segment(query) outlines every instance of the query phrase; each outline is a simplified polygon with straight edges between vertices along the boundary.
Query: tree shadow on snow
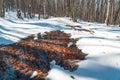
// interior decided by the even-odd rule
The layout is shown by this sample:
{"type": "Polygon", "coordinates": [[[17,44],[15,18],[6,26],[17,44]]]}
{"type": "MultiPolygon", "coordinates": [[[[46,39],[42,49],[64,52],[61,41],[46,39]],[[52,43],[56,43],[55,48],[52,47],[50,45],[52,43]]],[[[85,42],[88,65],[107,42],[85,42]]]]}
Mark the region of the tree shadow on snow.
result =
{"type": "Polygon", "coordinates": [[[40,26],[43,27],[48,27],[58,30],[64,29],[71,30],[71,28],[68,28],[63,26],[50,24],[51,23],[38,22],[40,23],[27,23],[27,24],[40,26]]]}
{"type": "Polygon", "coordinates": [[[93,78],[99,80],[119,80],[120,78],[119,74],[120,76],[120,70],[116,68],[108,66],[106,66],[98,64],[90,64],[88,67],[90,68],[80,68],[76,71],[74,75],[85,77],[93,78]]]}
{"type": "Polygon", "coordinates": [[[79,64],[79,68],[75,71],[73,72],[65,71],[67,70],[64,71],[63,68],[60,68],[56,67],[52,69],[56,69],[63,72],[65,72],[65,74],[67,74],[71,77],[72,76],[76,79],[79,78],[79,80],[81,76],[83,79],[83,77],[87,79],[85,80],[88,80],[88,78],[96,80],[120,80],[120,75],[119,77],[120,73],[120,69],[118,69],[114,67],[109,66],[101,65],[97,63],[91,63],[93,64],[90,63],[89,65],[81,68],[79,64]],[[76,77],[77,75],[77,78],[76,77]]]}
{"type": "MultiPolygon", "coordinates": [[[[71,28],[68,27],[65,27],[64,25],[51,24],[51,23],[47,23],[47,22],[34,22],[34,23],[19,23],[19,22],[15,22],[15,21],[9,20],[7,19],[7,21],[11,22],[11,23],[15,23],[15,24],[25,24],[25,25],[29,25],[29,26],[32,25],[32,26],[37,26],[36,28],[38,27],[39,28],[39,27],[43,27],[43,28],[53,28],[54,30],[62,30],[65,29],[65,30],[72,30],[71,28]]],[[[29,28],[22,27],[22,29],[29,29],[29,28]]],[[[12,27],[13,29],[14,27],[12,27]]],[[[34,29],[34,27],[33,28],[34,29]]],[[[53,22],[54,23],[54,22],[53,22]]],[[[16,27],[15,27],[16,28],[16,27]]],[[[31,29],[31,28],[30,28],[31,29]]]]}
{"type": "Polygon", "coordinates": [[[12,44],[13,42],[13,41],[0,37],[0,45],[5,44],[12,44]]]}

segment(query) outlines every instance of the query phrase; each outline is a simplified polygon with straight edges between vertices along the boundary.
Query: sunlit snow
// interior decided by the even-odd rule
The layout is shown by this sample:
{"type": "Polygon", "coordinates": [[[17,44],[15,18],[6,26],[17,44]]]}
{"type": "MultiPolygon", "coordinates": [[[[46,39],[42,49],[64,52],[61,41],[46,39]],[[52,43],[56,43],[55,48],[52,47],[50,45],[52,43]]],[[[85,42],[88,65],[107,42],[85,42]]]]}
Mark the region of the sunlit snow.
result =
{"type": "MultiPolygon", "coordinates": [[[[77,23],[72,22],[69,18],[54,18],[38,20],[25,20],[23,21],[16,18],[11,14],[10,16],[6,16],[6,19],[0,18],[0,44],[10,44],[18,41],[22,38],[26,37],[32,34],[35,34],[40,33],[44,35],[44,32],[49,31],[56,30],[60,30],[66,32],[64,33],[69,33],[72,35],[71,38],[79,39],[78,40],[76,44],[80,50],[81,48],[83,52],[88,54],[88,55],[85,60],[78,62],[79,66],[78,70],[74,71],[75,72],[70,72],[58,66],[53,63],[51,63],[52,67],[52,69],[49,73],[47,77],[48,80],[120,80],[120,27],[116,26],[117,25],[106,26],[105,24],[97,23],[92,23],[88,22],[80,21],[77,23]],[[66,26],[67,25],[79,25],[83,28],[92,30],[96,33],[92,34],[88,33],[89,32],[75,30],[71,28],[66,26]],[[70,76],[74,76],[75,79],[74,79],[70,76]]],[[[35,36],[35,39],[37,39],[37,36],[35,36]]],[[[71,44],[71,43],[67,45],[70,46],[71,44]]]]}

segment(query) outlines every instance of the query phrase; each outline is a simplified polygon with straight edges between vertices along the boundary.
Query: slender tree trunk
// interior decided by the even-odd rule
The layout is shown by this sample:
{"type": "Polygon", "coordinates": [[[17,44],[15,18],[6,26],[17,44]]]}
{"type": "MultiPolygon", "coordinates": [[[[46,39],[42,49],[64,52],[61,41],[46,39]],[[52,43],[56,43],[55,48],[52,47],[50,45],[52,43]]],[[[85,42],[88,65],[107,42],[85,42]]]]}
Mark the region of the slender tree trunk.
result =
{"type": "Polygon", "coordinates": [[[44,13],[43,17],[46,18],[46,0],[44,0],[43,5],[43,9],[44,13]]]}
{"type": "Polygon", "coordinates": [[[120,25],[120,15],[119,17],[120,13],[120,0],[117,4],[116,8],[117,8],[114,15],[114,24],[118,23],[117,22],[117,20],[119,20],[118,24],[120,25]]]}
{"type": "Polygon", "coordinates": [[[105,24],[108,25],[109,23],[110,10],[110,8],[111,0],[108,0],[107,11],[106,15],[105,24]]]}
{"type": "Polygon", "coordinates": [[[0,0],[0,17],[4,17],[4,5],[3,7],[4,3],[3,0],[0,0]]]}

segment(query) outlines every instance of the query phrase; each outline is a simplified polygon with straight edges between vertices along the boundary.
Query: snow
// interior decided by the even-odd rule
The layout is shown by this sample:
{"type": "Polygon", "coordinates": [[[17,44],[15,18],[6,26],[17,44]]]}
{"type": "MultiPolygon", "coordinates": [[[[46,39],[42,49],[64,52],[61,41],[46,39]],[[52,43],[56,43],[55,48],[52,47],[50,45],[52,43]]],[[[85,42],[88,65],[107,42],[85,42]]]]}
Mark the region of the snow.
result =
{"type": "Polygon", "coordinates": [[[34,40],[37,40],[38,39],[38,35],[36,33],[34,36],[34,40]]]}
{"type": "MultiPolygon", "coordinates": [[[[6,16],[6,19],[0,18],[0,44],[10,44],[18,41],[22,38],[26,37],[29,35],[39,33],[39,32],[44,35],[46,31],[59,30],[66,32],[64,33],[69,33],[72,35],[71,38],[74,38],[78,40],[76,44],[80,50],[81,48],[83,52],[88,54],[88,55],[85,60],[78,62],[79,66],[78,70],[74,71],[75,72],[70,72],[54,64],[54,62],[51,63],[52,65],[51,69],[52,68],[47,77],[48,80],[120,80],[120,27],[116,26],[118,25],[114,25],[106,26],[105,24],[97,23],[93,23],[81,21],[77,23],[72,22],[69,18],[64,18],[60,17],[47,19],[37,20],[36,19],[32,20],[20,20],[18,19],[10,13],[9,12],[10,16],[6,16]],[[96,33],[92,34],[88,33],[89,32],[75,30],[69,27],[65,26],[66,25],[80,25],[81,27],[87,29],[92,30],[96,33]],[[70,76],[74,76],[75,79],[74,79],[70,76]]],[[[37,39],[37,37],[35,34],[35,39],[37,39]]],[[[68,44],[69,45],[72,43],[68,44]]]]}
{"type": "Polygon", "coordinates": [[[68,47],[72,46],[73,44],[74,43],[70,42],[68,43],[68,47]]]}
{"type": "Polygon", "coordinates": [[[37,76],[38,74],[38,72],[36,71],[34,71],[30,78],[33,78],[37,76]]]}

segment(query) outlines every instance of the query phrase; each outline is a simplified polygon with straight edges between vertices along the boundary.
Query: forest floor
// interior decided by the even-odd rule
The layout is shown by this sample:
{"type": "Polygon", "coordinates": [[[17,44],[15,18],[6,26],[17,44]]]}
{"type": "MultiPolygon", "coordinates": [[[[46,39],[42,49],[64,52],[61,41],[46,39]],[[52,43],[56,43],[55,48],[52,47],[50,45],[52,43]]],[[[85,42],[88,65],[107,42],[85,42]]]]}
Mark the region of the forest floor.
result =
{"type": "Polygon", "coordinates": [[[76,45],[80,50],[81,48],[83,52],[87,54],[86,60],[80,61],[77,63],[79,66],[79,67],[76,71],[72,72],[69,71],[55,64],[55,60],[51,62],[51,68],[52,68],[48,73],[48,77],[47,75],[46,79],[51,80],[119,80],[120,78],[119,74],[120,74],[120,31],[120,27],[116,26],[118,25],[114,25],[106,26],[105,24],[97,23],[92,23],[88,22],[80,21],[76,23],[72,21],[68,18],[54,18],[38,20],[30,20],[24,19],[26,20],[20,20],[14,17],[13,14],[9,16],[8,16],[5,18],[0,18],[0,44],[11,44],[20,41],[21,39],[26,37],[32,34],[35,34],[40,33],[44,35],[47,30],[47,32],[55,30],[59,30],[71,35],[71,38],[75,38],[73,39],[77,40],[76,45]],[[80,26],[75,29],[69,26],[80,26]],[[78,29],[80,29],[89,30],[87,31],[82,31],[78,29]],[[90,32],[89,31],[92,31],[92,33],[90,32]]]}

